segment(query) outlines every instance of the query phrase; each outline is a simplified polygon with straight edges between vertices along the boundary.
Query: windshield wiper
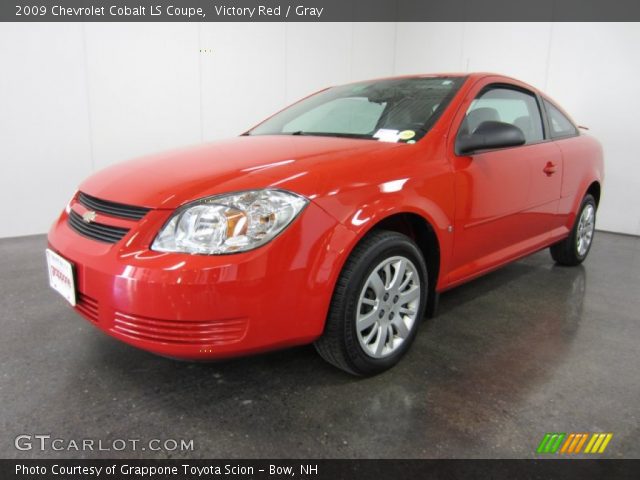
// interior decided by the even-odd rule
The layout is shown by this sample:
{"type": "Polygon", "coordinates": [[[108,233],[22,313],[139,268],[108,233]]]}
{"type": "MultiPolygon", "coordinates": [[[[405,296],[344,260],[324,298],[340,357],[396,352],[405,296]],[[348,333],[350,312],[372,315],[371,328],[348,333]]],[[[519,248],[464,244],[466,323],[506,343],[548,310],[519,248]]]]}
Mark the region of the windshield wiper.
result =
{"type": "Polygon", "coordinates": [[[300,130],[296,131],[283,133],[287,135],[306,136],[321,136],[336,137],[345,138],[368,139],[373,139],[372,135],[366,134],[347,133],[337,132],[325,132],[305,131],[300,130]]]}

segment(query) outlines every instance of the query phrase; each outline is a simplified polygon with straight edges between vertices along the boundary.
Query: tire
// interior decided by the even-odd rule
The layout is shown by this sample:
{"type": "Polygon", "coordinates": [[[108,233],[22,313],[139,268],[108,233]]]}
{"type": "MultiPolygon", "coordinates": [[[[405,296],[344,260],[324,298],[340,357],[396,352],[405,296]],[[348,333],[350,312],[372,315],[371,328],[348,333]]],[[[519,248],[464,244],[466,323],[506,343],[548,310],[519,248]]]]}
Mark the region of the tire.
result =
{"type": "Polygon", "coordinates": [[[428,290],[427,279],[427,265],[417,245],[408,237],[396,232],[377,230],[367,235],[356,247],[345,264],[336,284],[323,335],[314,344],[320,355],[331,364],[354,375],[376,375],[394,366],[408,350],[415,337],[426,306],[428,290]]]}
{"type": "Polygon", "coordinates": [[[576,217],[574,225],[568,237],[550,247],[550,253],[555,262],[561,265],[568,266],[575,266],[581,264],[586,258],[593,243],[593,238],[595,233],[596,203],[594,198],[591,194],[587,194],[584,198],[581,204],[576,217]],[[580,239],[587,244],[580,243],[580,239]]]}

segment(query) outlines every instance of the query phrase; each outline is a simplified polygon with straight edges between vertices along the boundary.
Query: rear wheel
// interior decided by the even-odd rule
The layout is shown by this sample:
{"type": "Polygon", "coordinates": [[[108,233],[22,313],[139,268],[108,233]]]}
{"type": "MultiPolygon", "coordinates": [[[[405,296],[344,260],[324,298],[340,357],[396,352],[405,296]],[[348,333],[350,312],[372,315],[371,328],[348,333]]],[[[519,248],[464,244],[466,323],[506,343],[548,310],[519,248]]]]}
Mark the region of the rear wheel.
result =
{"type": "Polygon", "coordinates": [[[344,267],[336,286],[323,336],[315,344],[317,350],[325,360],[350,373],[360,375],[372,375],[383,371],[395,365],[409,348],[416,335],[418,325],[423,315],[427,298],[427,268],[421,252],[411,239],[399,233],[386,231],[375,231],[367,236],[354,250],[344,267]]]}
{"type": "Polygon", "coordinates": [[[553,259],[560,265],[573,266],[580,264],[585,260],[590,250],[592,244],[595,231],[596,207],[595,199],[591,194],[587,194],[583,200],[573,228],[569,236],[562,241],[550,247],[550,252],[553,259]]]}

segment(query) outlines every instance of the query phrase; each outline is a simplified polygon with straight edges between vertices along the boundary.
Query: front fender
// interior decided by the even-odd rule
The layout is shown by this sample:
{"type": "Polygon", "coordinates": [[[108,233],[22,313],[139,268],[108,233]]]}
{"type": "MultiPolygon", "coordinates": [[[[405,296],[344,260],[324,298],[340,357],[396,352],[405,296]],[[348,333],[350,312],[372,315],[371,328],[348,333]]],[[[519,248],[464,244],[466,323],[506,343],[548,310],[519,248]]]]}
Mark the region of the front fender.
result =
{"type": "Polygon", "coordinates": [[[436,178],[415,180],[406,178],[388,181],[377,184],[368,184],[342,191],[333,192],[313,202],[336,219],[343,228],[352,235],[341,235],[342,244],[331,249],[338,250],[344,253],[339,264],[338,274],[351,252],[364,236],[384,220],[396,214],[414,214],[424,219],[432,228],[438,240],[440,251],[440,274],[436,289],[442,289],[448,271],[453,245],[453,237],[451,229],[454,209],[453,175],[444,173],[436,178]]]}

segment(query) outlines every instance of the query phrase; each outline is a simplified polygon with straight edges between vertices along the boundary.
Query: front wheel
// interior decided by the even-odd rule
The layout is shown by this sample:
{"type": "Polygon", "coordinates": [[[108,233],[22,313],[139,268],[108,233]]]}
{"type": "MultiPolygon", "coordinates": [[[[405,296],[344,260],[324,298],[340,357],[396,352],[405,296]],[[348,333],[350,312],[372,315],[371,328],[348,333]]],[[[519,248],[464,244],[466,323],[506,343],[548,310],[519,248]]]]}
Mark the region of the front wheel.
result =
{"type": "Polygon", "coordinates": [[[592,244],[595,231],[596,209],[595,199],[591,194],[587,194],[582,201],[575,223],[568,237],[560,242],[550,247],[550,252],[553,259],[560,265],[573,266],[580,264],[585,260],[590,250],[592,244]]]}
{"type": "Polygon", "coordinates": [[[397,232],[375,231],[363,239],[348,259],[337,283],[323,335],[315,344],[317,350],[324,359],[347,372],[358,375],[371,375],[382,372],[396,364],[409,348],[416,335],[418,325],[423,315],[427,299],[427,268],[422,253],[410,238],[397,232]]]}

